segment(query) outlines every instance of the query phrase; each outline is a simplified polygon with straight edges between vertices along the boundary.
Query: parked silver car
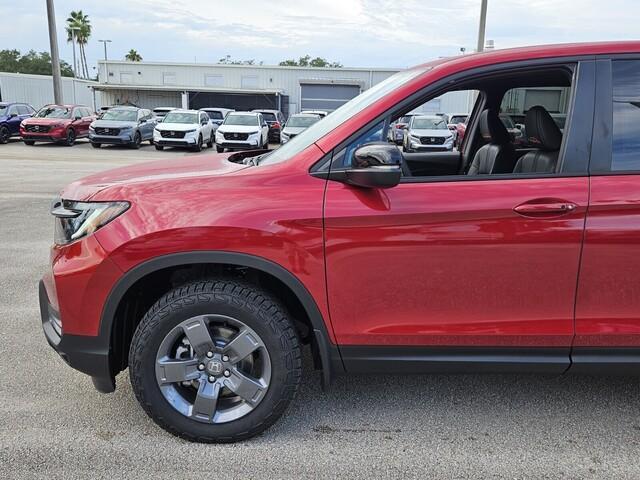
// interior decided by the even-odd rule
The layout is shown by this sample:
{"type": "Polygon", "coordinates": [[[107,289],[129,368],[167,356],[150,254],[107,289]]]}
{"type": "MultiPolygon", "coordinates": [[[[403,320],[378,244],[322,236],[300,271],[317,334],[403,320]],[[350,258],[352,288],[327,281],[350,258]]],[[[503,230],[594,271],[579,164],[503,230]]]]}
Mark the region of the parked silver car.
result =
{"type": "Polygon", "coordinates": [[[320,115],[314,114],[301,113],[292,115],[286,123],[280,134],[280,143],[284,144],[297,135],[321,119],[320,115]]]}
{"type": "Polygon", "coordinates": [[[407,152],[428,151],[448,151],[453,150],[454,136],[447,126],[447,120],[441,116],[433,115],[421,115],[411,117],[408,125],[404,132],[403,147],[403,151],[407,152]]]}
{"type": "Polygon", "coordinates": [[[143,141],[149,141],[152,145],[153,141],[153,132],[157,123],[155,117],[150,110],[134,107],[121,106],[110,108],[103,113],[100,118],[91,123],[88,134],[89,140],[94,148],[99,148],[104,144],[111,144],[128,145],[134,148],[139,148],[143,141]]]}

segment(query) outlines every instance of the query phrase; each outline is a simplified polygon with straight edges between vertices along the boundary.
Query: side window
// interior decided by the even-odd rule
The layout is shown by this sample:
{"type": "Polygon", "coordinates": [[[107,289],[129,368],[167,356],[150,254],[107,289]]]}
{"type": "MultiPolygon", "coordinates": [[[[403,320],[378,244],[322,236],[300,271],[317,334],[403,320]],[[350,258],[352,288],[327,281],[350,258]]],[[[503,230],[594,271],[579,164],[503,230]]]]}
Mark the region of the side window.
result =
{"type": "Polygon", "coordinates": [[[565,127],[571,91],[570,87],[524,87],[511,89],[506,92],[501,103],[499,117],[509,133],[515,148],[537,148],[536,144],[531,142],[526,132],[525,121],[526,112],[534,106],[542,106],[547,110],[558,127],[563,131],[565,127]]]}
{"type": "Polygon", "coordinates": [[[30,113],[27,107],[23,105],[18,105],[17,107],[17,111],[18,115],[27,115],[30,113]]]}
{"type": "Polygon", "coordinates": [[[18,115],[17,105],[11,105],[8,111],[9,116],[10,115],[18,115]]]}
{"type": "Polygon", "coordinates": [[[385,123],[383,120],[361,135],[338,153],[337,153],[333,163],[336,168],[343,168],[352,166],[353,154],[358,147],[367,143],[384,141],[385,136],[384,133],[384,127],[385,123]]]}
{"type": "Polygon", "coordinates": [[[613,105],[612,156],[611,171],[619,171],[640,170],[640,60],[619,60],[612,63],[613,105]]]}

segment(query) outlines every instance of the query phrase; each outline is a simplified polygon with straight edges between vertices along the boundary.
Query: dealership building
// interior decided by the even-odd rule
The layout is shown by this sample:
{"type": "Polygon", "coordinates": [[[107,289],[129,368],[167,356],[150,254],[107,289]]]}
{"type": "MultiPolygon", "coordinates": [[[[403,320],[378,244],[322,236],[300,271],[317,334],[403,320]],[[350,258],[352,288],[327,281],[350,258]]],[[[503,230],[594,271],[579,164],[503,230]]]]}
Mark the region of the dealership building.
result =
{"type": "MultiPolygon", "coordinates": [[[[323,110],[332,111],[364,91],[399,71],[395,69],[371,68],[326,68],[247,65],[201,64],[113,61],[99,61],[99,83],[93,87],[101,93],[101,100],[104,105],[113,105],[129,103],[148,108],[163,106],[187,108],[220,107],[247,110],[259,108],[280,109],[286,116],[305,110],[323,110]]],[[[431,110],[446,112],[467,112],[469,101],[465,93],[447,95],[431,110]]]]}

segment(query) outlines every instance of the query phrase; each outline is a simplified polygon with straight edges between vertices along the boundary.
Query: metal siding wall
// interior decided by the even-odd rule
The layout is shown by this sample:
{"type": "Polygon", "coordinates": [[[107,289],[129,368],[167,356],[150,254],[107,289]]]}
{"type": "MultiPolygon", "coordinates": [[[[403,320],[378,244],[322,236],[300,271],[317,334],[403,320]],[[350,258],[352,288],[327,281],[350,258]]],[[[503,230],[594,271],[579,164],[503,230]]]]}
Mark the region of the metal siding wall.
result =
{"type": "MultiPolygon", "coordinates": [[[[0,91],[3,101],[10,101],[25,102],[30,104],[37,109],[54,101],[53,94],[52,78],[48,76],[0,73],[0,91]]],[[[91,88],[87,87],[97,84],[95,82],[76,80],[65,77],[62,80],[62,89],[63,99],[65,103],[74,103],[86,105],[93,108],[93,94],[91,88]]],[[[101,97],[96,91],[96,108],[101,107],[101,97]]]]}

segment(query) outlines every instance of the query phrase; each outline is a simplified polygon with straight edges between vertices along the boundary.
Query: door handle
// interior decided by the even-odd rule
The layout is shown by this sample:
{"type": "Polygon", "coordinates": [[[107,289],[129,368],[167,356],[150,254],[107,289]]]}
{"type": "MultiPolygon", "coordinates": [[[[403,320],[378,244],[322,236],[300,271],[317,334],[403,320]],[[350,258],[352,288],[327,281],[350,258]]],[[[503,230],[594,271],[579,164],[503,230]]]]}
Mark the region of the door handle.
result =
{"type": "Polygon", "coordinates": [[[560,200],[534,200],[520,204],[512,209],[520,215],[533,217],[546,216],[557,216],[570,213],[576,210],[577,205],[571,202],[560,200]]]}

